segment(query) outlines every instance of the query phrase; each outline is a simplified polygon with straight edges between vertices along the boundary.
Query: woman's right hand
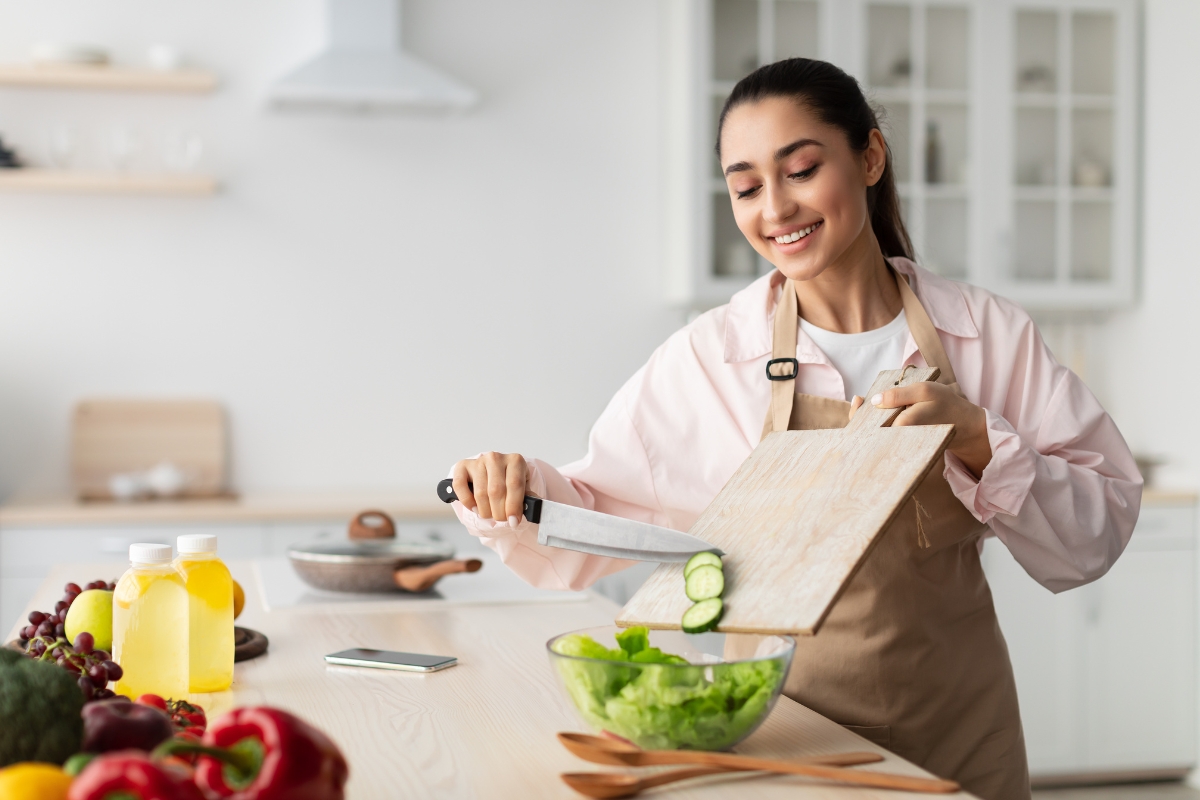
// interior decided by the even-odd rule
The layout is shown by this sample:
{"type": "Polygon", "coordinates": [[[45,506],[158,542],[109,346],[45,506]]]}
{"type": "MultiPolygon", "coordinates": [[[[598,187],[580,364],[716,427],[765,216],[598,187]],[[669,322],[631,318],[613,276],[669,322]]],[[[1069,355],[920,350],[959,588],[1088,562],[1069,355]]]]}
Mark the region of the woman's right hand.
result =
{"type": "Polygon", "coordinates": [[[463,460],[456,463],[452,471],[453,489],[463,506],[474,511],[483,519],[507,520],[513,528],[520,522],[523,512],[523,503],[529,479],[528,465],[522,455],[487,452],[476,458],[463,460]]]}

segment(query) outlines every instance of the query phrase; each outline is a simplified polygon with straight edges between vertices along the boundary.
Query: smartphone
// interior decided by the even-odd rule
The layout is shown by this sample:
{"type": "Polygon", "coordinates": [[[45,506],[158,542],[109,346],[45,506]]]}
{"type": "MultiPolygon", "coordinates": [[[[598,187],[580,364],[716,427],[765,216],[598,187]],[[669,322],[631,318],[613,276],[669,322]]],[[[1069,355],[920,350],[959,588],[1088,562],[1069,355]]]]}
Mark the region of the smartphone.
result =
{"type": "Polygon", "coordinates": [[[325,661],[332,664],[407,671],[418,672],[433,672],[453,666],[458,662],[456,657],[441,656],[358,648],[354,648],[327,655],[325,661]]]}

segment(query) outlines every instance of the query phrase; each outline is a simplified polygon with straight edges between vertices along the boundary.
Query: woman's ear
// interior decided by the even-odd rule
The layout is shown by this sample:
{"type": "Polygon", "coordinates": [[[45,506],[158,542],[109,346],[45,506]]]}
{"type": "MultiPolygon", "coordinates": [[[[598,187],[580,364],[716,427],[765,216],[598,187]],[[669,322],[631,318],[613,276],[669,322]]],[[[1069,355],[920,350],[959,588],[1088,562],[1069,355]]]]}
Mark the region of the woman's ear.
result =
{"type": "Polygon", "coordinates": [[[868,145],[864,154],[866,170],[866,180],[867,186],[873,186],[880,180],[886,166],[887,152],[886,144],[882,133],[877,129],[872,129],[869,134],[868,145]]]}

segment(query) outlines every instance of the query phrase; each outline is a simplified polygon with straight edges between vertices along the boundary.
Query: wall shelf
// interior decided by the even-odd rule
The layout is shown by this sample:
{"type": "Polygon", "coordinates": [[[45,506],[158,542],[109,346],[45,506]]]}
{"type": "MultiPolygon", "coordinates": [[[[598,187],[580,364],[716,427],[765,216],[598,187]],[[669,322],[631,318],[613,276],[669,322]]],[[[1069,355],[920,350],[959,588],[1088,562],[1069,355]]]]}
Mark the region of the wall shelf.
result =
{"type": "Polygon", "coordinates": [[[84,67],[60,66],[0,65],[0,86],[25,88],[191,93],[204,93],[213,91],[218,84],[215,73],[195,69],[166,71],[109,66],[90,66],[84,67]]]}
{"type": "Polygon", "coordinates": [[[211,177],[201,175],[67,171],[36,169],[0,169],[0,192],[41,192],[71,194],[101,194],[201,196],[214,194],[218,187],[217,181],[211,177]]]}

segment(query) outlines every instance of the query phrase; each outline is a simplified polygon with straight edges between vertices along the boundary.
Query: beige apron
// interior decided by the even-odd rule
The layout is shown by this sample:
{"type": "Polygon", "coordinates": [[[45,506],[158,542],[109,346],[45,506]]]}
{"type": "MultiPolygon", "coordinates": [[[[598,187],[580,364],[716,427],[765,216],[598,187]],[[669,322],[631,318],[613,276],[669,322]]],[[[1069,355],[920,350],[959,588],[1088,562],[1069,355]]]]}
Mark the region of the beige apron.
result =
{"type": "MultiPolygon", "coordinates": [[[[979,556],[978,540],[986,530],[952,493],[940,463],[934,467],[853,578],[815,637],[799,637],[795,658],[783,692],[790,697],[939,776],[955,779],[968,791],[986,800],[1022,800],[1030,797],[1026,756],[1013,673],[979,556]]],[[[772,402],[763,433],[843,427],[848,424],[849,402],[795,393],[794,370],[786,363],[772,366],[773,375],[792,375],[791,380],[772,380],[772,402]]],[[[940,368],[939,381],[959,391],[954,372],[930,319],[905,280],[896,276],[909,328],[926,364],[940,368]]],[[[774,325],[772,359],[796,357],[798,311],[794,283],[786,281],[774,325]]]]}

